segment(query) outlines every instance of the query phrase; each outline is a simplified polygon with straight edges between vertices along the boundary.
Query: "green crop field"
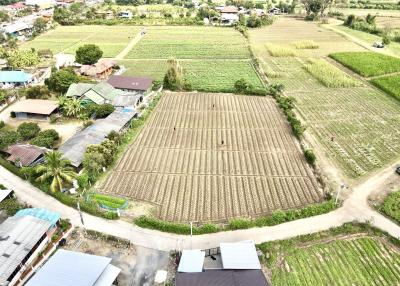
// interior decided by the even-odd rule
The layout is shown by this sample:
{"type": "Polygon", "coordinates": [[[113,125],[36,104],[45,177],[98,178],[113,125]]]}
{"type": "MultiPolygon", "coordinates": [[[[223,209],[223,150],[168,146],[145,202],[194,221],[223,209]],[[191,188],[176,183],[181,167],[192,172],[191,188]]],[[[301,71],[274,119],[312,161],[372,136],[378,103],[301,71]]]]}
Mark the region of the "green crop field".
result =
{"type": "Polygon", "coordinates": [[[171,57],[179,59],[244,59],[249,58],[250,54],[244,37],[238,32],[231,28],[205,27],[200,26],[180,27],[164,27],[160,26],[158,27],[149,27],[145,35],[132,49],[125,58],[128,59],[167,59],[171,57]]]}
{"type": "Polygon", "coordinates": [[[271,273],[270,279],[273,286],[290,286],[294,285],[303,286],[323,286],[327,285],[348,286],[370,286],[374,285],[379,286],[391,286],[400,284],[400,254],[397,248],[383,238],[360,233],[347,236],[337,236],[332,239],[322,240],[317,239],[304,242],[295,241],[267,243],[260,246],[264,253],[269,255],[267,266],[271,273]]]}
{"type": "Polygon", "coordinates": [[[371,82],[375,85],[391,95],[400,100],[400,75],[393,75],[395,76],[390,76],[377,78],[372,80],[371,82]]]}
{"type": "MultiPolygon", "coordinates": [[[[254,70],[250,61],[250,60],[183,60],[179,62],[183,67],[185,71],[185,78],[191,85],[194,90],[205,91],[209,91],[230,92],[234,91],[234,84],[237,79],[244,78],[255,87],[261,88],[262,86],[261,82],[254,70]]],[[[149,76],[157,80],[162,80],[165,74],[167,68],[165,60],[124,60],[119,62],[127,68],[127,70],[123,75],[128,75],[149,76]]]]}
{"type": "Polygon", "coordinates": [[[39,36],[34,39],[23,44],[22,48],[26,49],[35,48],[36,50],[49,49],[54,53],[62,52],[67,53],[74,53],[79,46],[86,44],[97,44],[104,52],[103,57],[114,57],[120,53],[134,36],[139,32],[139,28],[132,26],[91,26],[60,26],[53,30],[49,31],[44,34],[39,36]]]}
{"type": "Polygon", "coordinates": [[[185,72],[185,78],[194,90],[213,92],[233,92],[235,82],[243,77],[256,88],[262,88],[262,83],[252,65],[249,48],[245,38],[238,32],[231,28],[193,26],[187,27],[177,27],[159,26],[157,27],[149,27],[143,37],[132,49],[120,63],[127,68],[125,75],[135,75],[150,76],[158,80],[162,80],[167,69],[166,60],[172,57],[176,58],[183,67],[185,72]]]}
{"type": "Polygon", "coordinates": [[[396,160],[400,155],[400,134],[399,130],[400,122],[400,102],[393,97],[366,83],[360,86],[347,88],[339,87],[327,87],[306,71],[304,67],[307,63],[309,52],[295,57],[278,58],[270,56],[263,44],[265,42],[280,43],[285,40],[291,42],[303,38],[313,40],[320,45],[319,49],[308,51],[317,51],[319,55],[323,56],[336,51],[340,51],[344,47],[349,50],[358,50],[362,48],[329,30],[322,30],[317,25],[293,19],[279,19],[276,23],[269,27],[252,31],[250,37],[255,48],[256,55],[260,57],[263,66],[267,66],[270,71],[280,76],[270,77],[271,83],[280,83],[284,85],[286,95],[294,97],[296,101],[295,106],[310,134],[314,136],[323,148],[326,155],[350,178],[357,178],[396,160]],[[309,26],[314,25],[314,30],[309,26]]]}
{"type": "Polygon", "coordinates": [[[367,77],[383,75],[396,72],[400,72],[400,59],[382,54],[378,53],[370,52],[342,52],[340,53],[336,53],[330,54],[330,57],[334,59],[355,72],[363,76],[367,77]]]}
{"type": "Polygon", "coordinates": [[[398,223],[400,223],[400,190],[396,192],[390,193],[385,199],[381,205],[380,204],[379,210],[387,216],[391,218],[397,222],[398,223]]]}

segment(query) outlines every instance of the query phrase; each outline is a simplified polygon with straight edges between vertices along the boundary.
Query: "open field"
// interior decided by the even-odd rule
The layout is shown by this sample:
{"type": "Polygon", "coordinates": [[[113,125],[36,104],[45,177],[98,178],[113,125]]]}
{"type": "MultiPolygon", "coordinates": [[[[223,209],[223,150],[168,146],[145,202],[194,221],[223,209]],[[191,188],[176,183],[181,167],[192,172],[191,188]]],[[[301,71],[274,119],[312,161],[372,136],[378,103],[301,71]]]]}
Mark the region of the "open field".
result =
{"type": "Polygon", "coordinates": [[[375,85],[383,90],[389,94],[393,95],[396,98],[400,100],[400,76],[399,74],[397,75],[377,78],[372,80],[371,82],[375,85]]]}
{"type": "Polygon", "coordinates": [[[343,52],[339,53],[334,53],[329,56],[334,59],[350,69],[355,72],[365,77],[378,76],[396,72],[400,72],[400,59],[379,53],[369,52],[343,52]]]}
{"type": "MultiPolygon", "coordinates": [[[[396,18],[400,17],[399,12],[400,14],[400,10],[390,10],[370,9],[364,9],[344,8],[337,8],[335,7],[330,9],[333,11],[337,11],[342,13],[346,15],[351,15],[351,14],[359,16],[364,16],[364,18],[367,14],[378,15],[382,17],[392,17],[396,18]]],[[[395,0],[393,0],[393,2],[398,2],[395,0]]],[[[390,2],[392,1],[388,1],[386,2],[390,2]]]]}
{"type": "MultiPolygon", "coordinates": [[[[249,60],[183,60],[179,62],[183,67],[185,71],[185,78],[191,85],[194,90],[209,91],[230,92],[234,91],[234,84],[238,79],[243,78],[250,82],[254,87],[261,88],[262,84],[249,60]]],[[[123,75],[132,75],[149,76],[157,80],[162,80],[166,72],[167,68],[166,62],[163,60],[125,60],[119,62],[127,68],[127,71],[123,75]]]]}
{"type": "Polygon", "coordinates": [[[210,27],[195,26],[185,27],[173,26],[175,27],[165,26],[167,27],[160,26],[156,27],[150,27],[146,29],[146,34],[134,47],[127,55],[125,59],[167,59],[173,57],[179,59],[248,59],[250,55],[245,38],[238,32],[232,28],[210,27]]]}
{"type": "Polygon", "coordinates": [[[69,53],[74,53],[77,48],[85,44],[97,44],[104,52],[103,57],[114,57],[122,51],[133,37],[140,31],[139,27],[131,26],[104,26],[90,25],[88,26],[59,26],[55,29],[49,31],[44,34],[37,37],[33,40],[29,41],[22,45],[22,48],[35,48],[36,50],[45,49],[49,49],[56,53],[60,52],[69,53]]]}
{"type": "Polygon", "coordinates": [[[377,237],[362,233],[357,234],[337,236],[330,239],[319,240],[316,238],[310,241],[290,243],[272,243],[273,246],[268,247],[266,252],[271,258],[267,266],[271,272],[271,278],[273,286],[289,286],[293,285],[306,286],[318,286],[331,285],[350,286],[355,285],[370,286],[374,285],[379,286],[391,286],[400,284],[400,253],[398,248],[382,237],[377,237]]]}
{"type": "Polygon", "coordinates": [[[323,195],[290,130],[289,126],[272,98],[223,94],[185,93],[165,94],[144,128],[111,172],[101,191],[153,203],[158,206],[158,218],[171,221],[195,221],[199,222],[222,221],[235,217],[253,217],[270,213],[278,209],[297,208],[323,200],[323,195]]]}
{"type": "Polygon", "coordinates": [[[363,86],[348,88],[330,88],[325,86],[306,71],[303,67],[308,60],[309,53],[300,54],[303,56],[287,58],[274,58],[268,55],[267,51],[260,48],[264,41],[276,42],[293,41],[303,38],[315,41],[320,45],[320,49],[306,51],[318,51],[320,56],[326,56],[331,53],[346,50],[362,50],[361,47],[328,30],[320,31],[322,29],[314,24],[286,18],[281,18],[272,26],[251,32],[250,38],[257,54],[268,67],[282,76],[275,78],[270,78],[271,82],[284,84],[286,95],[293,96],[296,100],[295,106],[303,121],[311,132],[323,146],[326,153],[343,171],[349,178],[356,178],[383,166],[399,157],[400,151],[400,104],[397,100],[365,82],[363,86]]]}

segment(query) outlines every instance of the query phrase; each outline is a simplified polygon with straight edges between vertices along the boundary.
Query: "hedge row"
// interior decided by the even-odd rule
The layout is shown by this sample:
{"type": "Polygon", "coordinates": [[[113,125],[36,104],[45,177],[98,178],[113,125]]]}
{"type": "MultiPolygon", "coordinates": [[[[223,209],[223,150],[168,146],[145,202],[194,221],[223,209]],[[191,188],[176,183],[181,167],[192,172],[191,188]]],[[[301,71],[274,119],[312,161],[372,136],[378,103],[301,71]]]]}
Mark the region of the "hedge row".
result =
{"type": "MultiPolygon", "coordinates": [[[[337,206],[333,200],[329,200],[321,203],[308,206],[302,209],[282,211],[280,210],[275,212],[270,215],[254,219],[249,219],[239,218],[230,220],[227,225],[223,226],[214,224],[205,224],[201,226],[193,226],[193,235],[205,234],[233,230],[277,225],[282,223],[327,213],[337,208],[337,206]]],[[[152,217],[144,216],[144,215],[135,219],[134,223],[138,226],[145,228],[157,230],[171,233],[189,235],[190,233],[190,225],[188,224],[168,222],[152,217]]]]}

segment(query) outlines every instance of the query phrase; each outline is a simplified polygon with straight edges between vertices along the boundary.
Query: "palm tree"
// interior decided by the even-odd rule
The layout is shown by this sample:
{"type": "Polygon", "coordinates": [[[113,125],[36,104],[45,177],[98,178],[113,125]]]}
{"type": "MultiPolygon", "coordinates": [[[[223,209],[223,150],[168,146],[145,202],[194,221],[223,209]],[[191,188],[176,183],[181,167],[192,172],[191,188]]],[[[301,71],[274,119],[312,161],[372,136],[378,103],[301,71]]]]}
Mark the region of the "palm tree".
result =
{"type": "Polygon", "coordinates": [[[65,114],[68,116],[77,117],[81,112],[84,107],[81,104],[81,100],[80,100],[76,98],[72,98],[65,101],[63,108],[65,110],[65,114]]]}
{"type": "Polygon", "coordinates": [[[51,178],[52,182],[50,186],[50,189],[52,192],[61,191],[64,183],[72,183],[73,179],[78,176],[70,165],[69,167],[70,161],[62,158],[62,154],[56,151],[52,151],[45,154],[45,163],[37,166],[35,171],[40,174],[41,174],[36,180],[40,182],[43,182],[51,178]]]}

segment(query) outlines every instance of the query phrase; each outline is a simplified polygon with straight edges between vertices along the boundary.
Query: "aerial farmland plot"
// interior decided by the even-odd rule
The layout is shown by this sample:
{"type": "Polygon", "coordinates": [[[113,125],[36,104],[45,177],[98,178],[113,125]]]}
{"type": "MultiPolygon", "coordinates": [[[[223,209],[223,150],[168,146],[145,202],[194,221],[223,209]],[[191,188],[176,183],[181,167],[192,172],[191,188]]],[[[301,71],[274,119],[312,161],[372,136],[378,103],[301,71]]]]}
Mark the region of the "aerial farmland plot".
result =
{"type": "Polygon", "coordinates": [[[400,281],[400,268],[398,267],[400,260],[400,254],[399,249],[384,238],[362,233],[346,236],[339,236],[328,239],[322,240],[315,239],[307,242],[281,243],[277,242],[260,246],[271,257],[268,263],[268,267],[271,272],[270,280],[274,286],[290,286],[294,285],[303,286],[313,286],[336,285],[344,286],[359,285],[365,286],[378,285],[386,286],[399,285],[400,281]]]}
{"type": "Polygon", "coordinates": [[[114,57],[120,53],[134,36],[140,31],[139,27],[131,26],[102,26],[92,25],[84,26],[60,26],[41,35],[32,40],[25,43],[22,47],[27,49],[34,48],[37,50],[46,49],[50,49],[54,53],[64,52],[65,53],[74,53],[76,49],[85,44],[97,44],[103,51],[103,57],[114,57]]]}
{"type": "Polygon", "coordinates": [[[223,222],[234,217],[254,217],[270,213],[279,209],[299,208],[323,200],[323,194],[292,133],[288,124],[272,98],[226,94],[188,93],[173,93],[164,95],[143,129],[118,162],[101,188],[103,192],[115,194],[158,205],[157,217],[167,221],[223,222]]]}
{"type": "Polygon", "coordinates": [[[245,38],[238,32],[231,28],[195,26],[184,27],[154,26],[146,29],[146,33],[120,63],[127,68],[126,75],[138,75],[149,76],[161,81],[166,71],[166,60],[173,57],[179,60],[185,71],[185,78],[195,90],[220,92],[234,92],[234,83],[243,77],[256,88],[262,88],[262,83],[252,65],[249,48],[245,38]]]}
{"type": "MultiPolygon", "coordinates": [[[[286,95],[294,97],[296,101],[296,108],[303,121],[311,132],[324,148],[325,153],[343,172],[348,178],[358,178],[391,162],[400,156],[400,152],[400,102],[393,97],[381,91],[364,80],[352,87],[335,87],[335,82],[326,86],[322,72],[316,77],[305,69],[310,59],[326,58],[330,53],[346,51],[365,51],[363,48],[328,30],[321,31],[322,27],[318,27],[314,24],[287,18],[281,18],[273,26],[251,32],[250,39],[257,55],[265,67],[280,75],[279,77],[270,78],[271,82],[284,84],[286,95]],[[311,50],[298,50],[297,56],[285,57],[274,57],[270,55],[265,47],[266,42],[278,45],[284,45],[287,41],[312,40],[319,44],[319,48],[311,50]]],[[[335,65],[328,60],[325,64],[335,65]]]]}

